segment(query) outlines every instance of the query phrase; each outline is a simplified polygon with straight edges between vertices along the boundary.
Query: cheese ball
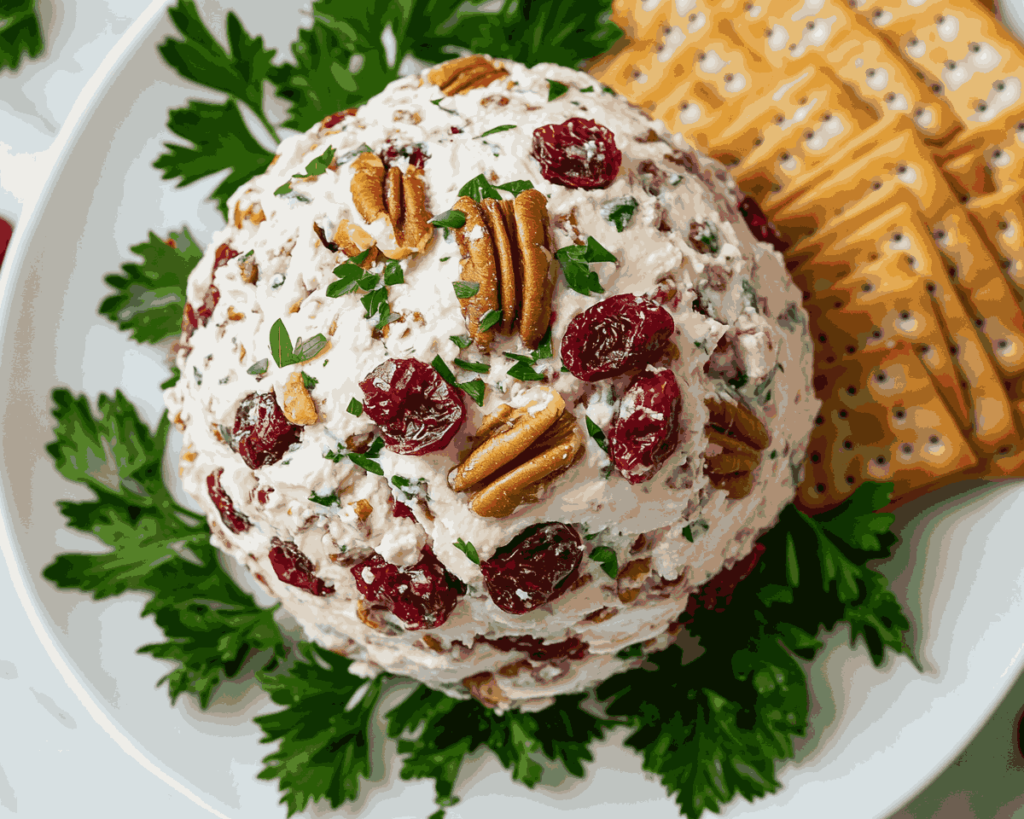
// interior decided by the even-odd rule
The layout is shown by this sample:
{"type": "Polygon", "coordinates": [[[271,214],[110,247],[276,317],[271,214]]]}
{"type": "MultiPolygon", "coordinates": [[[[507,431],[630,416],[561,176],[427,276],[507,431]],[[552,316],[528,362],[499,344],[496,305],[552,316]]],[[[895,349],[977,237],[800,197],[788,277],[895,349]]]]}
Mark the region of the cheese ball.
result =
{"type": "Polygon", "coordinates": [[[317,126],[283,141],[270,168],[241,187],[229,201],[230,217],[190,276],[177,362],[182,377],[164,393],[170,416],[185,436],[181,470],[184,487],[206,513],[216,545],[245,565],[318,644],[353,659],[358,674],[395,673],[498,709],[546,707],[559,694],[585,690],[672,642],[690,592],[746,555],[794,495],[818,405],[811,383],[812,350],[801,300],[776,250],[763,241],[765,225],[723,169],[588,75],[555,65],[524,66],[475,54],[397,80],[362,107],[326,116],[317,126]]]}

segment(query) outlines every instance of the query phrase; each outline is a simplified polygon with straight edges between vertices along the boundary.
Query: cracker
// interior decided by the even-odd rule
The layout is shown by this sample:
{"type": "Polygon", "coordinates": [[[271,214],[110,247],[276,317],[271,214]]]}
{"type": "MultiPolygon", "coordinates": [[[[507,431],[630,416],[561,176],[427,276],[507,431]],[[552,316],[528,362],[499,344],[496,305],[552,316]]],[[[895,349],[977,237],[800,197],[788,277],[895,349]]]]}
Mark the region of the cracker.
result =
{"type": "Polygon", "coordinates": [[[880,112],[886,111],[912,119],[924,137],[937,142],[946,142],[960,127],[960,121],[927,84],[851,10],[845,0],[820,0],[798,4],[788,0],[759,0],[757,6],[763,11],[755,18],[740,14],[734,22],[739,37],[778,72],[792,76],[806,65],[831,69],[844,82],[855,88],[857,97],[869,103],[880,112]]]}
{"type": "Polygon", "coordinates": [[[967,134],[986,127],[994,118],[1010,111],[1024,109],[1024,47],[989,13],[972,0],[926,0],[913,4],[898,0],[875,0],[866,10],[876,31],[898,48],[902,56],[924,75],[926,80],[940,87],[945,98],[964,124],[967,134]]]}
{"type": "Polygon", "coordinates": [[[1024,193],[1017,189],[975,198],[969,201],[966,206],[971,218],[988,241],[991,249],[999,259],[1001,268],[1006,279],[1015,288],[1018,298],[1024,296],[1024,193]]]}
{"type": "Polygon", "coordinates": [[[963,470],[977,467],[979,462],[947,406],[937,392],[929,375],[908,343],[901,342],[888,349],[848,356],[832,367],[821,367],[816,371],[815,386],[824,403],[809,444],[805,476],[796,496],[800,506],[810,512],[831,508],[847,498],[864,481],[893,481],[896,497],[959,477],[963,470]]]}

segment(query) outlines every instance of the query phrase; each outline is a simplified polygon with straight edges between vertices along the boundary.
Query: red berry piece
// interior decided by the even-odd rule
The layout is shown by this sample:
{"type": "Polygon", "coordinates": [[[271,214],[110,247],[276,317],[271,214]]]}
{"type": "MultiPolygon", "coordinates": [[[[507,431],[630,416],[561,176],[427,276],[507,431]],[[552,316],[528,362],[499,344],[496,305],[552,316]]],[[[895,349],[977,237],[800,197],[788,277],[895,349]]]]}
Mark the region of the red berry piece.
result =
{"type": "Polygon", "coordinates": [[[247,530],[250,526],[249,520],[236,510],[230,498],[221,486],[220,477],[223,473],[224,469],[219,469],[207,476],[206,482],[209,496],[217,509],[225,526],[234,533],[239,534],[247,530]]]}
{"type": "Polygon", "coordinates": [[[679,386],[670,369],[658,371],[646,371],[636,376],[623,396],[609,433],[610,456],[618,471],[632,484],[642,483],[652,478],[677,447],[680,429],[679,418],[682,401],[679,386]]]}
{"type": "Polygon", "coordinates": [[[543,523],[528,527],[490,559],[480,564],[489,595],[499,609],[514,614],[524,614],[560,597],[576,579],[584,551],[582,541],[576,529],[563,523],[543,523]]]}
{"type": "Polygon", "coordinates": [[[588,654],[589,644],[576,637],[572,637],[562,642],[547,644],[532,636],[525,636],[504,637],[493,639],[482,638],[480,640],[506,652],[519,651],[525,653],[529,658],[537,662],[553,662],[561,660],[577,660],[582,659],[588,654]]]}
{"type": "Polygon", "coordinates": [[[216,249],[213,270],[215,275],[216,270],[226,265],[229,260],[239,255],[239,251],[235,250],[225,243],[223,243],[216,249]]]}
{"type": "Polygon", "coordinates": [[[756,567],[765,551],[765,546],[756,542],[751,553],[737,562],[729,569],[724,570],[709,579],[689,596],[683,620],[690,620],[698,609],[702,607],[710,611],[722,612],[731,601],[732,596],[741,581],[750,575],[756,567]]]}
{"type": "Polygon", "coordinates": [[[325,130],[332,128],[336,126],[346,119],[356,114],[359,109],[353,107],[329,115],[321,121],[321,128],[325,130]]]}
{"type": "Polygon", "coordinates": [[[383,557],[376,553],[350,568],[358,590],[368,601],[384,606],[411,630],[440,627],[449,618],[465,588],[464,584],[449,572],[433,553],[432,548],[428,545],[423,548],[421,560],[413,566],[402,568],[386,562],[383,557]]]}
{"type": "Polygon", "coordinates": [[[290,446],[300,440],[301,427],[289,423],[278,405],[274,393],[261,394],[251,393],[242,400],[234,420],[232,435],[238,452],[249,467],[255,469],[278,462],[290,446]]]}
{"type": "Polygon", "coordinates": [[[373,370],[360,384],[365,396],[364,411],[381,428],[381,435],[388,449],[401,454],[420,455],[443,449],[452,439],[463,422],[465,410],[461,393],[446,383],[432,366],[414,359],[389,359],[373,370]]]}
{"type": "Polygon", "coordinates": [[[399,146],[396,145],[389,139],[379,155],[386,169],[390,168],[398,158],[403,157],[408,159],[410,165],[423,169],[425,165],[426,155],[423,150],[423,144],[415,144],[399,146]]]}
{"type": "Polygon", "coordinates": [[[271,540],[273,545],[269,553],[269,558],[277,576],[282,582],[301,589],[316,596],[327,596],[335,593],[334,587],[328,585],[314,574],[314,565],[310,559],[300,551],[295,543],[283,541],[276,537],[271,540]]]}
{"type": "Polygon", "coordinates": [[[399,501],[395,501],[393,513],[395,518],[405,518],[416,521],[415,515],[409,506],[399,501]]]}
{"type": "Polygon", "coordinates": [[[748,196],[739,203],[739,209],[752,233],[757,240],[769,243],[779,252],[783,253],[789,248],[790,244],[778,231],[774,225],[769,221],[759,206],[756,200],[748,196]]]}
{"type": "Polygon", "coordinates": [[[630,294],[623,294],[607,298],[576,316],[570,323],[562,340],[561,355],[564,364],[574,376],[589,383],[620,375],[630,370],[643,367],[657,359],[667,344],[676,327],[672,316],[663,307],[648,299],[630,294]]]}
{"type": "Polygon", "coordinates": [[[550,182],[567,187],[588,189],[607,188],[615,179],[621,166],[622,156],[616,145],[613,132],[589,119],[571,118],[560,124],[547,124],[533,131],[532,155],[539,163],[543,177],[550,182]]]}

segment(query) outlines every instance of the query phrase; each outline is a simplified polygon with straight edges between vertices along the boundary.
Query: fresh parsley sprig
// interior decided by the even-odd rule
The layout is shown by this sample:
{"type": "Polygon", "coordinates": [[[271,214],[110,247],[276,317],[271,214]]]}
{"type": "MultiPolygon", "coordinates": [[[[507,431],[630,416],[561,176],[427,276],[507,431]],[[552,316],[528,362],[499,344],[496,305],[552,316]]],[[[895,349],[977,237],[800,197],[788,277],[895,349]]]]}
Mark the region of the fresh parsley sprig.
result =
{"type": "Polygon", "coordinates": [[[6,68],[16,71],[19,67],[22,59],[26,55],[31,58],[37,57],[43,52],[44,44],[40,23],[36,8],[36,0],[7,0],[0,9],[0,71],[6,68]]]}
{"type": "Polygon", "coordinates": [[[42,574],[60,588],[89,592],[96,600],[134,590],[152,594],[141,614],[153,616],[167,641],[143,646],[139,651],[176,664],[159,682],[167,682],[172,702],[183,693],[192,693],[205,709],[222,681],[238,676],[249,660],[268,668],[284,655],[284,643],[271,609],[260,608],[220,567],[205,518],[177,504],[162,479],[162,465],[170,424],[165,412],[154,433],[140,420],[134,407],[119,391],[112,397],[100,395],[96,415],[85,398],[61,389],[53,391],[55,439],[47,448],[60,474],[92,491],[96,499],[83,502],[62,501],[59,506],[69,528],[92,534],[111,548],[107,552],[59,555],[42,574]]]}
{"type": "Polygon", "coordinates": [[[115,289],[101,304],[98,311],[115,323],[137,341],[144,343],[152,343],[180,334],[185,298],[185,288],[188,276],[202,256],[202,249],[185,226],[180,232],[170,232],[168,241],[161,240],[151,231],[147,241],[131,247],[131,251],[141,257],[142,262],[127,262],[122,265],[122,275],[112,274],[105,277],[105,281],[115,289]]]}
{"type": "Polygon", "coordinates": [[[570,288],[586,296],[605,292],[596,273],[589,266],[594,263],[618,261],[616,257],[591,236],[587,238],[587,245],[570,245],[557,250],[556,255],[561,265],[567,283],[570,288]]]}

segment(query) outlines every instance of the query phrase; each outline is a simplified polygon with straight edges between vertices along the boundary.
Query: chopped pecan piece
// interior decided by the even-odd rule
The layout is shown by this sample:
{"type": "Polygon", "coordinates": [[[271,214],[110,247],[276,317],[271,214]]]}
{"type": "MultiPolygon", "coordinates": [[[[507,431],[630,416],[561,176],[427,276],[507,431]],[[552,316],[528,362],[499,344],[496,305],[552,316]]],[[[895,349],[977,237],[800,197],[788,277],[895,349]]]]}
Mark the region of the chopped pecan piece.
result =
{"type": "Polygon", "coordinates": [[[501,706],[508,705],[510,702],[491,672],[483,672],[461,680],[471,695],[487,708],[495,708],[501,706]]]}
{"type": "Polygon", "coordinates": [[[508,75],[507,71],[480,55],[470,55],[440,64],[427,74],[428,80],[439,87],[446,96],[464,93],[471,89],[486,86],[508,75]]]}
{"type": "Polygon", "coordinates": [[[581,448],[583,439],[575,420],[565,409],[564,401],[555,391],[550,391],[551,398],[546,405],[538,409],[534,403],[516,409],[506,404],[484,418],[476,437],[481,441],[449,476],[449,485],[457,492],[475,490],[470,502],[471,510],[483,517],[506,517],[541,487],[568,468],[581,448]]]}
{"type": "Polygon", "coordinates": [[[289,422],[300,425],[309,425],[317,422],[317,411],[313,401],[304,383],[300,372],[293,372],[289,377],[285,385],[283,401],[283,413],[289,422]]]}
{"type": "MultiPolygon", "coordinates": [[[[423,252],[433,233],[428,221],[432,218],[426,206],[426,192],[421,169],[411,163],[404,172],[394,166],[387,170],[379,156],[370,152],[364,152],[351,164],[355,172],[351,184],[351,192],[356,209],[366,222],[372,225],[378,235],[374,237],[380,252],[390,259],[403,259],[413,252],[423,252]]],[[[354,236],[350,226],[348,232],[358,248],[361,244],[360,237],[354,236]]],[[[344,242],[338,241],[339,246],[345,247],[344,242]]]]}
{"type": "Polygon", "coordinates": [[[452,208],[466,215],[466,223],[455,232],[462,256],[461,279],[479,285],[475,295],[461,300],[470,335],[481,350],[488,351],[497,327],[504,334],[511,332],[517,321],[521,339],[528,348],[535,349],[550,324],[552,295],[556,274],[546,197],[535,189],[519,193],[514,200],[485,199],[480,203],[468,196],[460,198],[452,208]],[[480,323],[488,312],[501,310],[500,324],[481,330],[480,323]]]}
{"type": "Polygon", "coordinates": [[[705,461],[705,469],[714,487],[728,490],[730,498],[739,499],[750,494],[753,482],[753,474],[770,442],[770,434],[757,417],[744,404],[732,404],[712,399],[706,402],[710,415],[709,423],[705,429],[709,439],[709,449],[705,461]]]}
{"type": "Polygon", "coordinates": [[[369,269],[378,259],[378,250],[374,244],[373,238],[366,231],[346,220],[342,219],[339,223],[332,240],[345,255],[351,258],[358,255],[364,251],[369,250],[365,259],[360,265],[364,269],[369,269]]]}

